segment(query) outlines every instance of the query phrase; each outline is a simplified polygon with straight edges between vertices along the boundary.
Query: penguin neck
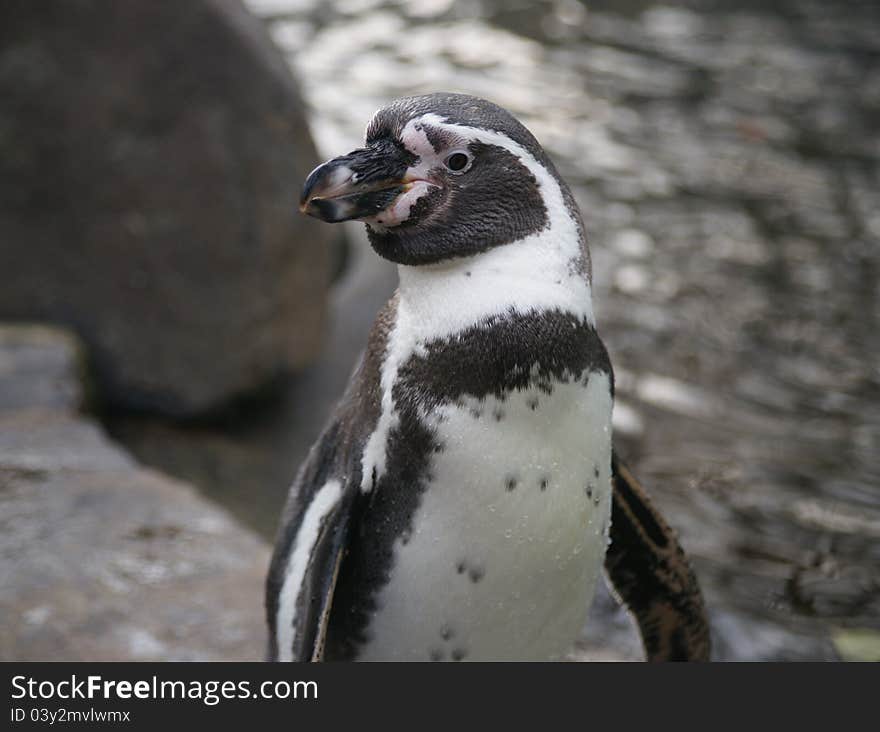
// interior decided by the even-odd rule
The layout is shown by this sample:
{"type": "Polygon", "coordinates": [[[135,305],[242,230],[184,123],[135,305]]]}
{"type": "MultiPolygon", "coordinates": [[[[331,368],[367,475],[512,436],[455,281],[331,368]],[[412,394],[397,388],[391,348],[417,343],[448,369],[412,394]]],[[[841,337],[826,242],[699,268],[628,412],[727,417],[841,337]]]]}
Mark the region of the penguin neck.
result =
{"type": "Polygon", "coordinates": [[[425,340],[448,337],[493,318],[510,314],[524,314],[556,311],[571,315],[594,327],[590,276],[578,265],[583,255],[578,238],[549,227],[538,233],[476,255],[458,258],[435,264],[419,266],[399,265],[399,314],[417,325],[425,340]]]}

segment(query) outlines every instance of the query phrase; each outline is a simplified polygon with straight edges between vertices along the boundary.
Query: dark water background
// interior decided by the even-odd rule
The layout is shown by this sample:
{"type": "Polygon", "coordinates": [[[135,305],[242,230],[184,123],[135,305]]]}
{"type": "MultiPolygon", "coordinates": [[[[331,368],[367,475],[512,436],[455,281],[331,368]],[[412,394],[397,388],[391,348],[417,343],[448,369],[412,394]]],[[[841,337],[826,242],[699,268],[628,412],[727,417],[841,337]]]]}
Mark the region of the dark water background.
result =
{"type": "MultiPolygon", "coordinates": [[[[597,319],[615,366],[618,388],[615,422],[619,447],[660,503],[693,558],[711,611],[717,659],[880,658],[880,295],[880,4],[869,2],[696,2],[662,6],[646,2],[512,2],[251,0],[302,81],[318,146],[329,157],[353,148],[372,112],[396,96],[444,89],[488,96],[518,115],[540,139],[574,188],[591,234],[597,319]]],[[[352,227],[349,265],[335,286],[326,347],[320,362],[276,391],[213,422],[182,426],[147,418],[113,417],[108,426],[141,460],[188,478],[271,541],[289,481],[347,378],[374,314],[395,285],[395,271],[369,252],[358,227],[352,227]]],[[[595,610],[602,638],[584,651],[590,657],[638,657],[637,644],[623,615],[603,596],[595,610]]]]}

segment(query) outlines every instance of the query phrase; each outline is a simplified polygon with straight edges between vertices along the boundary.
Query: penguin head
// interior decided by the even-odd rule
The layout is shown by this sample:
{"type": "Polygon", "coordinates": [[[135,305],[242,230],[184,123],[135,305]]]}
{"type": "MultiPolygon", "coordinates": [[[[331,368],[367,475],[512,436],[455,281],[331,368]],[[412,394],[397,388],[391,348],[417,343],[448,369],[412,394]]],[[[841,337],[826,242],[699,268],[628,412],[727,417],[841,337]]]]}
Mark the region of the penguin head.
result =
{"type": "Polygon", "coordinates": [[[377,112],[367,127],[365,146],[320,165],[309,175],[302,194],[300,211],[328,222],[359,220],[366,222],[370,241],[377,254],[400,265],[426,265],[476,254],[535,235],[549,227],[555,217],[575,218],[581,230],[580,217],[569,191],[534,136],[506,110],[489,101],[462,94],[436,93],[400,99],[377,112]]]}

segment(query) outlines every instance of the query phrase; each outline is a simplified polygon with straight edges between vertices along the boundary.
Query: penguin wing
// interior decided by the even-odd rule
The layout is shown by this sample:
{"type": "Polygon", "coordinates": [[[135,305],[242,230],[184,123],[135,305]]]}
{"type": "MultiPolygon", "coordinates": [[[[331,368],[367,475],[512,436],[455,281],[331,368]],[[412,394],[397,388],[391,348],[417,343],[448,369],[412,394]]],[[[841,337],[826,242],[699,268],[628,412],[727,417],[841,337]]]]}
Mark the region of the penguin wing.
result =
{"type": "Polygon", "coordinates": [[[614,589],[637,622],[648,661],[708,661],[710,652],[709,626],[704,604],[696,577],[675,533],[652,504],[646,492],[625,465],[614,455],[612,459],[612,515],[609,546],[606,554],[605,568],[614,589]]]}
{"type": "Polygon", "coordinates": [[[361,490],[361,457],[366,439],[378,420],[381,409],[381,368],[391,327],[396,316],[397,298],[396,294],[379,313],[369,336],[367,347],[329,424],[311,450],[292,486],[284,511],[266,583],[266,609],[270,633],[268,658],[273,660],[322,661],[329,617],[341,563],[347,547],[361,490]]]}
{"type": "Polygon", "coordinates": [[[268,660],[321,661],[329,615],[340,564],[346,545],[352,510],[358,490],[351,471],[346,470],[344,436],[338,421],[333,421],[312,448],[291,489],[271,563],[266,586],[266,608],[270,634],[268,660]]]}

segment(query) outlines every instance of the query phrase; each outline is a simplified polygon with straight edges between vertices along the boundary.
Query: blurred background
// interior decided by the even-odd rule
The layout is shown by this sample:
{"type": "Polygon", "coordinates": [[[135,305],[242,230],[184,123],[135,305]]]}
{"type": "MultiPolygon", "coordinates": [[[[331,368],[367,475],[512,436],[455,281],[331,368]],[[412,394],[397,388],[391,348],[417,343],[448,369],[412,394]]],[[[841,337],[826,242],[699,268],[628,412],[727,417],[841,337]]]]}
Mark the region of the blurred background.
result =
{"type": "MultiPolygon", "coordinates": [[[[513,112],[537,135],[575,191],[587,224],[594,264],[594,306],[618,379],[615,425],[618,448],[652,492],[692,558],[710,610],[715,658],[722,660],[880,660],[880,102],[880,7],[875,2],[799,0],[609,1],[391,0],[155,0],[149,3],[7,0],[0,8],[0,644],[1,659],[257,659],[264,653],[262,583],[282,501],[295,471],[348,378],[375,313],[395,287],[396,271],[372,254],[358,225],[329,228],[296,213],[300,183],[317,162],[357,147],[371,113],[397,96],[447,89],[488,97],[513,112]]],[[[624,613],[603,592],[574,659],[640,659],[639,640],[624,613]]]]}

